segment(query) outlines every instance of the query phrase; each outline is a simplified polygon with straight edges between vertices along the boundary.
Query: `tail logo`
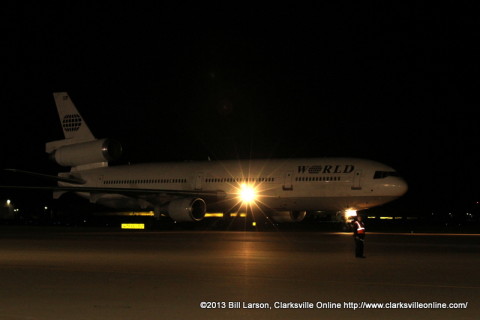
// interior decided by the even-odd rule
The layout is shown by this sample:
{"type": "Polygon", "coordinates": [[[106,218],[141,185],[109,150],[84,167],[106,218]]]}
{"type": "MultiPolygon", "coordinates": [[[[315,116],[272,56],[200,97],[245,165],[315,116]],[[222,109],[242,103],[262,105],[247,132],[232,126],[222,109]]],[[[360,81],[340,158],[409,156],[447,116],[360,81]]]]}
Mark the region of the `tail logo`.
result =
{"type": "Polygon", "coordinates": [[[62,121],[62,125],[64,130],[67,132],[73,132],[78,131],[82,124],[82,120],[79,114],[68,114],[66,115],[65,115],[62,121]]]}

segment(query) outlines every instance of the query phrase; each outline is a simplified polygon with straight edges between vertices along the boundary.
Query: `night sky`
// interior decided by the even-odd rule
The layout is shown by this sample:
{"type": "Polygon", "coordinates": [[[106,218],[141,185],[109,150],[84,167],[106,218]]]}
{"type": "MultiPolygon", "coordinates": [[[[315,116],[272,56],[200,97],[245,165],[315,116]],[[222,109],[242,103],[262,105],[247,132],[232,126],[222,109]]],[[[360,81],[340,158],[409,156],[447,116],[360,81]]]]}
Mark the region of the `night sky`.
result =
{"type": "Polygon", "coordinates": [[[478,104],[480,47],[478,9],[457,4],[453,7],[434,7],[422,4],[387,3],[317,4],[313,6],[266,5],[262,6],[245,4],[215,7],[197,6],[129,6],[113,3],[68,4],[63,7],[46,7],[38,3],[29,6],[13,5],[2,13],[4,24],[2,39],[1,143],[3,147],[0,166],[55,174],[60,168],[49,161],[44,151],[45,142],[63,138],[52,94],[56,91],[67,91],[96,136],[115,138],[123,144],[125,151],[120,163],[221,159],[317,157],[341,156],[367,158],[385,163],[397,169],[410,185],[410,192],[395,205],[407,210],[463,208],[480,199],[479,181],[480,137],[478,104]]]}

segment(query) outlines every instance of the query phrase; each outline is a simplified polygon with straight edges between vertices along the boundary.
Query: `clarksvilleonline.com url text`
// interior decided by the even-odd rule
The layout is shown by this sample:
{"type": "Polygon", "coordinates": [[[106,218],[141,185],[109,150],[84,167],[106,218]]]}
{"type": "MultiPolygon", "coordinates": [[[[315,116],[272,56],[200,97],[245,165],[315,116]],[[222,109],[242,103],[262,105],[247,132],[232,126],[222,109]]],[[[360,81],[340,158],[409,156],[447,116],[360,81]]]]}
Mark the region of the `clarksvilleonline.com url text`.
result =
{"type": "Polygon", "coordinates": [[[355,310],[360,309],[467,309],[469,302],[452,302],[448,303],[444,302],[419,302],[415,301],[411,302],[327,302],[322,301],[312,302],[307,301],[297,302],[286,302],[282,301],[270,302],[264,302],[252,301],[248,302],[244,301],[204,301],[199,304],[202,309],[271,309],[351,309],[355,310]]]}

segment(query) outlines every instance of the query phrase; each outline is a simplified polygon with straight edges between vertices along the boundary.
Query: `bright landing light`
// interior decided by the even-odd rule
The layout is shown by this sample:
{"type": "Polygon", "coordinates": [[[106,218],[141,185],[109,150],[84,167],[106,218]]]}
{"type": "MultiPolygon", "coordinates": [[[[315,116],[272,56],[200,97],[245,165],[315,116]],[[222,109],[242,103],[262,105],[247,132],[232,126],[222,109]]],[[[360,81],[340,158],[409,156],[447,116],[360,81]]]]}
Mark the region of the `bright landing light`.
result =
{"type": "Polygon", "coordinates": [[[255,189],[251,186],[245,185],[247,184],[242,184],[240,190],[239,195],[242,202],[248,204],[253,203],[256,199],[256,193],[255,189]]]}
{"type": "Polygon", "coordinates": [[[352,218],[357,216],[357,211],[352,209],[348,209],[346,210],[345,210],[344,214],[345,220],[349,221],[351,218],[352,220],[352,218]]]}

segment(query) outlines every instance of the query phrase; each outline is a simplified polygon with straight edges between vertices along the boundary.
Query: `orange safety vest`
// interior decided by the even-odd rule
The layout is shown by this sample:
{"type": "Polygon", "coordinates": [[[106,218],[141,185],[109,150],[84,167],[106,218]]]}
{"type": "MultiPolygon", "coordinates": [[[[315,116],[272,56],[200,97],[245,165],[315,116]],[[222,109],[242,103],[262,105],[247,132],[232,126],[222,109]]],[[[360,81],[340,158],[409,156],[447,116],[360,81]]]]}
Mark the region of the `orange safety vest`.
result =
{"type": "Polygon", "coordinates": [[[362,222],[361,224],[359,221],[355,221],[355,223],[357,227],[357,234],[365,234],[365,228],[362,222]]]}

